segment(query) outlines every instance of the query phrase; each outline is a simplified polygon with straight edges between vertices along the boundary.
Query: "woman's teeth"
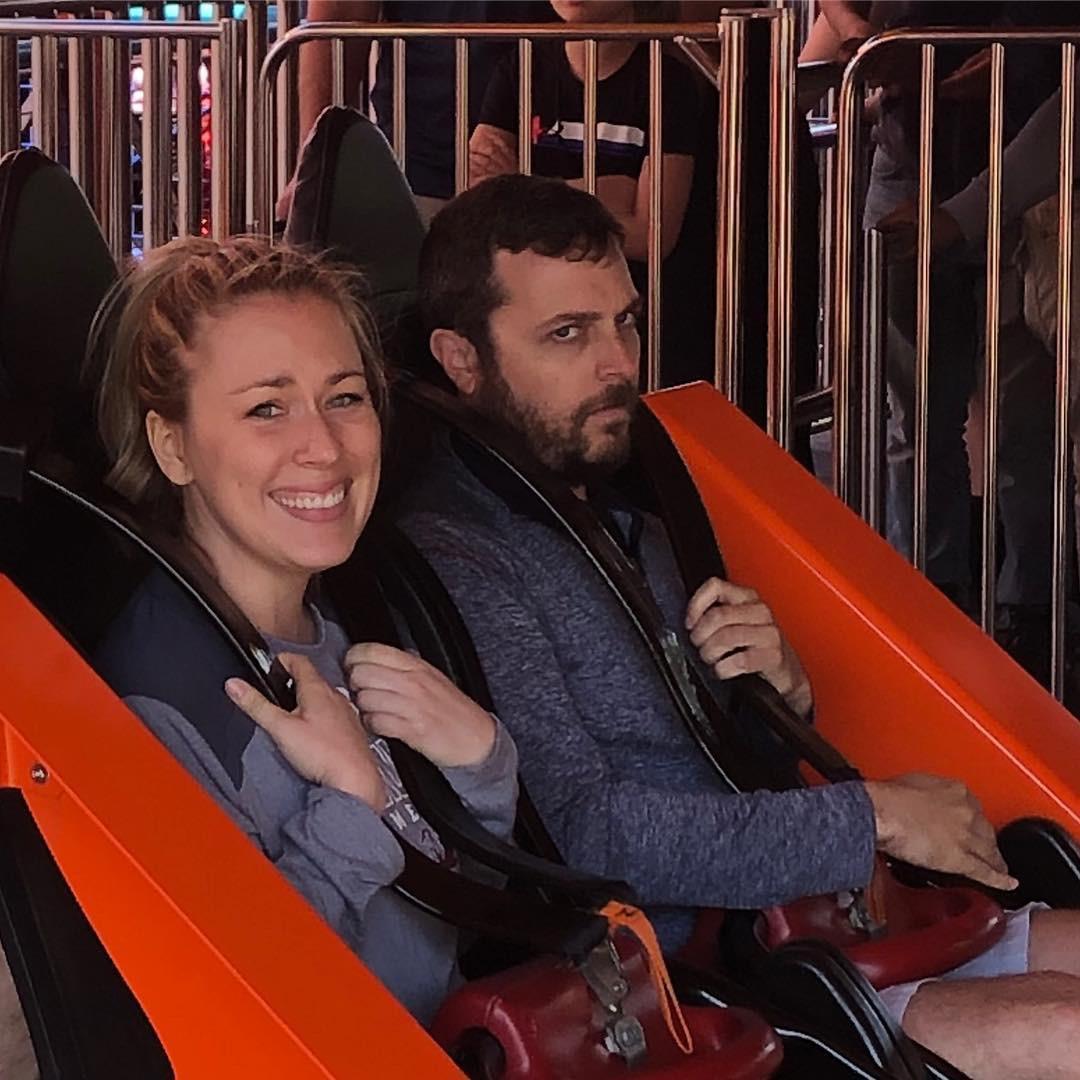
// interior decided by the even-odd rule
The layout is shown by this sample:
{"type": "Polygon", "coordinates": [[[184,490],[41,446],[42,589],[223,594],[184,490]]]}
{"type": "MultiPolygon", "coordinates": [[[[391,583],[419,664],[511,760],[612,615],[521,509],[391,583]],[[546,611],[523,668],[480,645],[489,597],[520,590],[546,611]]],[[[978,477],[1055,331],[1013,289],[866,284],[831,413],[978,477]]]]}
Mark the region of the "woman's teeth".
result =
{"type": "Polygon", "coordinates": [[[340,504],[345,496],[345,485],[341,485],[324,494],[302,493],[292,495],[276,494],[273,497],[279,504],[287,508],[312,509],[320,509],[331,508],[340,504]]]}

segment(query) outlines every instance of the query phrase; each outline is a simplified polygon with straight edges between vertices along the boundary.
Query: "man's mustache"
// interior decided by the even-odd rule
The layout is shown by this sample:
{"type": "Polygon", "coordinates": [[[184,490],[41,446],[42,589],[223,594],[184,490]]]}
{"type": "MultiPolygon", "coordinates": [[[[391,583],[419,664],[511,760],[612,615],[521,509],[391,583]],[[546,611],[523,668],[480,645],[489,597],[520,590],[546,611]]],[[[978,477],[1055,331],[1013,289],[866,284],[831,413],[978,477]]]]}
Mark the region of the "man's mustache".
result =
{"type": "Polygon", "coordinates": [[[631,411],[637,406],[640,396],[637,384],[628,380],[608,387],[603,392],[588,400],[578,409],[576,418],[580,423],[592,414],[606,409],[621,408],[631,411]]]}

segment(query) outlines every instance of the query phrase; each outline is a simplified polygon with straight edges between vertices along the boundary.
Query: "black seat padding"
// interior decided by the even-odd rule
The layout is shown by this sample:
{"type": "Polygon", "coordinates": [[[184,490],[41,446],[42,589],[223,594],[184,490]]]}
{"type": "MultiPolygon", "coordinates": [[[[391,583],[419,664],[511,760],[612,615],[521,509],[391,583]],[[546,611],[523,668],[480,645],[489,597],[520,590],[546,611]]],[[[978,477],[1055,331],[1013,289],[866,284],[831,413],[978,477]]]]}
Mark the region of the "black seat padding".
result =
{"type": "Polygon", "coordinates": [[[379,128],[356,110],[333,105],[323,111],[302,150],[296,174],[296,185],[284,236],[286,242],[331,251],[335,257],[362,270],[367,282],[369,300],[391,352],[415,305],[419,257],[425,231],[411,192],[390,146],[379,128]]]}
{"type": "Polygon", "coordinates": [[[85,197],[65,169],[34,148],[11,152],[0,161],[0,444],[26,444],[36,449],[48,445],[71,460],[85,462],[101,454],[88,411],[92,402],[78,389],[84,353],[95,312],[117,275],[117,268],[85,197]]]}

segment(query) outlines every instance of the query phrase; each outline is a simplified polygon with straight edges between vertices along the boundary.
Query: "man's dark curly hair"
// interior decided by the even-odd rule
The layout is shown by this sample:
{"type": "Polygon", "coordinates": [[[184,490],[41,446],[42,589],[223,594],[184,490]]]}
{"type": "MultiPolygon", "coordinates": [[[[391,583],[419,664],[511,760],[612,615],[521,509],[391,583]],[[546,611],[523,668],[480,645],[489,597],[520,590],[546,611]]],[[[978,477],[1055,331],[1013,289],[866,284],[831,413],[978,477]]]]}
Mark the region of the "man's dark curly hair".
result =
{"type": "Polygon", "coordinates": [[[507,301],[493,275],[494,254],[501,249],[515,254],[527,250],[547,257],[599,261],[624,240],[623,229],[599,200],[558,180],[514,174],[492,178],[459,195],[436,215],[423,245],[420,261],[419,296],[421,315],[428,331],[440,328],[455,330],[474,345],[483,364],[494,360],[489,328],[490,313],[507,301]]]}

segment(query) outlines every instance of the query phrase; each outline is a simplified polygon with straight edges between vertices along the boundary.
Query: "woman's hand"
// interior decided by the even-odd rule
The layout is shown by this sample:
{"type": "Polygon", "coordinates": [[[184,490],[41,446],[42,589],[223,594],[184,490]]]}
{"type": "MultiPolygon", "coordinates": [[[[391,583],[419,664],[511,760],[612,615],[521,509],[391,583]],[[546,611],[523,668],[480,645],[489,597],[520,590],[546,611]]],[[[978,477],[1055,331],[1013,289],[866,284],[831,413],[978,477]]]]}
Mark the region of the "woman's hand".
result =
{"type": "Polygon", "coordinates": [[[722,680],[746,673],[760,673],[783,697],[789,706],[801,716],[806,716],[812,704],[810,683],[794,651],[783,637],[769,608],[760,599],[755,591],[717,578],[711,578],[698,589],[689,602],[685,622],[691,641],[697,648],[702,661],[711,667],[716,677],[722,680]]]}
{"type": "Polygon", "coordinates": [[[354,795],[381,814],[386,804],[385,788],[369,743],[369,738],[354,707],[345,696],[331,688],[307,657],[281,653],[278,659],[295,681],[298,705],[291,714],[271,703],[257,690],[242,679],[232,678],[225,683],[225,690],[231,700],[268,734],[297,773],[307,780],[354,795]]]}
{"type": "Polygon", "coordinates": [[[367,726],[375,733],[401,740],[442,768],[480,764],[493,749],[496,731],[494,719],[434,667],[410,653],[382,644],[366,643],[353,646],[346,655],[344,663],[355,701],[367,726]]]}

